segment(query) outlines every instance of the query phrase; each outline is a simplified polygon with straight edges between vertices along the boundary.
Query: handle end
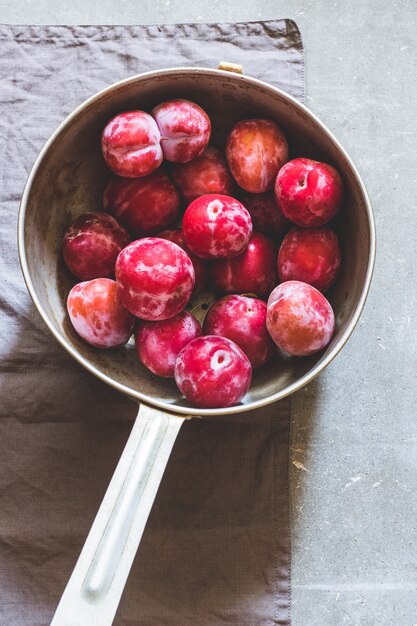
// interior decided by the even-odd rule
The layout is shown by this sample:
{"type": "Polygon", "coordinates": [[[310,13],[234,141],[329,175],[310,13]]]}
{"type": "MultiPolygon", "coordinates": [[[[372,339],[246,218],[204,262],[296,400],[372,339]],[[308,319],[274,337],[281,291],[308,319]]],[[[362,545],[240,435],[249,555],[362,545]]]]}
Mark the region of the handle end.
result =
{"type": "Polygon", "coordinates": [[[225,71],[233,72],[234,73],[241,74],[243,73],[243,69],[242,65],[225,61],[221,61],[218,66],[218,69],[225,71]]]}

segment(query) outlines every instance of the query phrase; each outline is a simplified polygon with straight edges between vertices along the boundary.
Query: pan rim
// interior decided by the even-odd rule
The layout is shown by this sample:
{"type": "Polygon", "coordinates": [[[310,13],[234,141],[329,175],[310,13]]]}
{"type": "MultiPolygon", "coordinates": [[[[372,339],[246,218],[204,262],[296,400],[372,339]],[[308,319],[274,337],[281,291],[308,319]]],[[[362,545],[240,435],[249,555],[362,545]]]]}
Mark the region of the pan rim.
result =
{"type": "Polygon", "coordinates": [[[27,260],[24,237],[26,209],[33,181],[46,154],[55,140],[73,119],[92,103],[122,86],[136,81],[181,73],[187,75],[200,73],[231,78],[230,72],[223,70],[193,66],[195,67],[182,67],[164,68],[134,75],[117,82],[97,92],[77,106],[56,128],[45,143],[37,157],[27,177],[18,212],[18,253],[23,276],[28,290],[34,304],[51,333],[70,355],[87,370],[101,380],[131,398],[169,413],[191,416],[230,415],[258,409],[288,397],[315,379],[333,360],[340,352],[351,336],[361,316],[369,291],[375,264],[376,242],[375,222],[370,200],[362,179],[353,161],[341,144],[323,122],[301,102],[281,89],[263,81],[246,75],[233,74],[233,80],[242,80],[255,86],[274,92],[310,118],[326,135],[347,162],[353,173],[363,198],[369,227],[369,244],[367,269],[360,296],[351,319],[340,338],[327,355],[323,358],[307,373],[280,391],[260,399],[243,404],[225,408],[206,409],[177,405],[153,397],[124,385],[103,372],[80,354],[76,348],[57,330],[46,312],[33,284],[27,260]]]}

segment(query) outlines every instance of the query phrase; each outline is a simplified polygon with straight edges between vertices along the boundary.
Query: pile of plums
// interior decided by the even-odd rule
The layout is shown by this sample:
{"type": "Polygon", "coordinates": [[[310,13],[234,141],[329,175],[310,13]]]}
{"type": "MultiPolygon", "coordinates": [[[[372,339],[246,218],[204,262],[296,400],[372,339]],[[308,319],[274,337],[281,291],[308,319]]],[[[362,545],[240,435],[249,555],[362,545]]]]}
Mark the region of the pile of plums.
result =
{"type": "Polygon", "coordinates": [[[253,368],[260,368],[279,353],[278,349],[299,358],[324,349],[331,340],[335,325],[333,309],[324,295],[336,279],[341,259],[338,237],[328,224],[340,207],[343,193],[341,178],[333,166],[306,158],[289,159],[286,137],[276,122],[266,119],[241,120],[229,132],[224,151],[209,144],[212,123],[204,110],[190,100],[178,99],[161,103],[149,113],[137,109],[119,114],[109,121],[102,133],[102,155],[112,174],[104,193],[104,211],[81,214],[67,230],[63,240],[63,257],[67,267],[80,281],[69,292],[67,307],[74,329],[85,341],[98,348],[113,348],[125,344],[134,332],[137,354],[142,364],[157,376],[174,378],[182,394],[197,407],[226,407],[239,403],[249,388],[253,368]],[[220,296],[207,313],[202,326],[186,307],[192,294],[207,288],[220,296]]]}

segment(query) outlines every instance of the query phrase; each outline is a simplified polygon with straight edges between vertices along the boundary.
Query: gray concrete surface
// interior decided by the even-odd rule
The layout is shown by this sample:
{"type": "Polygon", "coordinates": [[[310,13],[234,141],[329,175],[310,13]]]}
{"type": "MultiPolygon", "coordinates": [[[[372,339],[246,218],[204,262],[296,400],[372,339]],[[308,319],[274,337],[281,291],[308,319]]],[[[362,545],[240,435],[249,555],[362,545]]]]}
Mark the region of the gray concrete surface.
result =
{"type": "Polygon", "coordinates": [[[291,17],[299,23],[306,49],[306,76],[309,107],[325,121],[355,160],[369,191],[377,219],[378,255],[373,287],[360,325],[343,351],[322,377],[293,398],[293,459],[300,468],[292,467],[293,531],[293,580],[292,607],[293,626],[417,626],[417,415],[415,390],[417,365],[416,308],[417,292],[416,247],[417,215],[416,190],[417,102],[415,87],[417,74],[417,5],[414,0],[398,3],[386,0],[305,1],[240,0],[237,4],[216,0],[148,0],[144,1],[74,0],[70,3],[61,0],[13,1],[0,0],[0,20],[6,23],[139,23],[246,20],[291,17]]]}

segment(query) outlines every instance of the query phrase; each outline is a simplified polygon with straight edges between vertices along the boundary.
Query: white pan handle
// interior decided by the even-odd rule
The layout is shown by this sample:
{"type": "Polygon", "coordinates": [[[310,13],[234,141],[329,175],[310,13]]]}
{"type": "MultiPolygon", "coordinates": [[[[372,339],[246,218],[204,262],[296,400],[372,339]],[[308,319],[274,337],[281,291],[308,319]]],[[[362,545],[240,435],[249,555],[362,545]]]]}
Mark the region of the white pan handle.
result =
{"type": "Polygon", "coordinates": [[[116,611],[160,483],[174,443],[184,418],[141,405],[130,436],[70,579],[50,626],[110,626],[113,622],[116,611]]]}

